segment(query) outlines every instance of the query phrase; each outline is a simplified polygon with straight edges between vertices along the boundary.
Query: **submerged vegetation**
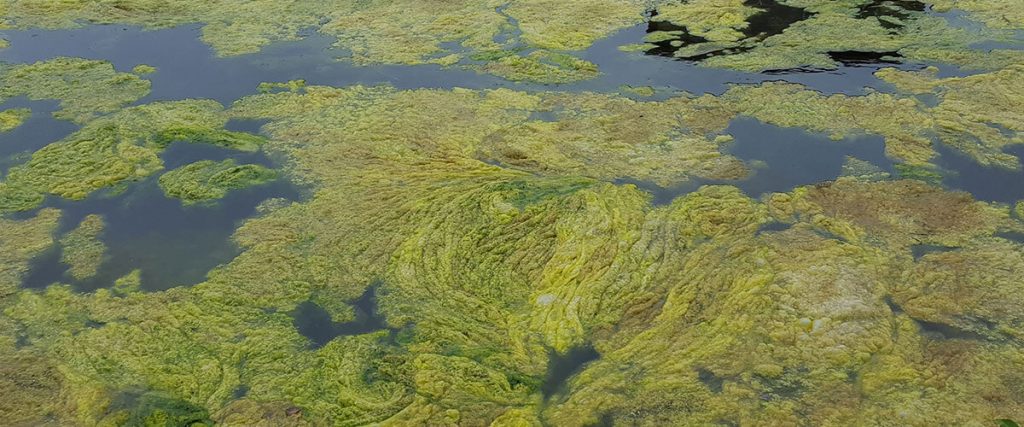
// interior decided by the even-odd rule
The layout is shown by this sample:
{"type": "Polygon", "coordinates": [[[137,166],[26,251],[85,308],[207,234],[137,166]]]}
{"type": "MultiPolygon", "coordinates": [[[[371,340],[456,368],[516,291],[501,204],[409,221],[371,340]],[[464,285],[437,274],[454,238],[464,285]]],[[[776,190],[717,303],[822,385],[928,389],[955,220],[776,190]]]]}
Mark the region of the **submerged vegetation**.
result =
{"type": "MultiPolygon", "coordinates": [[[[56,28],[115,22],[155,28],[203,22],[203,37],[221,56],[249,53],[311,27],[334,38],[356,64],[434,64],[471,67],[515,80],[564,83],[594,77],[601,72],[577,53],[618,29],[643,23],[645,10],[655,11],[647,41],[707,66],[751,70],[842,66],[834,53],[874,46],[880,54],[978,67],[977,73],[951,76],[934,67],[873,69],[888,90],[828,95],[794,82],[734,84],[718,96],[627,84],[602,92],[444,89],[267,82],[229,106],[200,98],[139,103],[161,72],[143,64],[124,74],[105,61],[67,58],[0,66],[0,99],[57,100],[56,118],[80,127],[27,155],[6,159],[0,187],[0,422],[21,425],[747,425],[990,425],[1024,415],[1024,203],[1000,204],[943,186],[942,146],[961,152],[980,168],[1020,172],[1019,159],[1005,149],[1023,143],[1024,68],[1012,63],[1020,51],[969,49],[977,40],[1001,38],[1023,25],[1013,3],[999,9],[968,0],[928,1],[936,8],[956,8],[988,26],[978,31],[956,26],[916,1],[706,0],[648,2],[627,0],[548,1],[340,2],[228,1],[172,4],[144,1],[0,1],[7,27],[56,28]],[[119,278],[87,292],[62,282],[35,289],[21,286],[39,258],[58,249],[71,282],[95,277],[118,242],[106,238],[119,224],[103,212],[74,213],[112,193],[154,183],[170,198],[214,208],[232,191],[284,177],[309,190],[301,200],[268,199],[233,232],[238,256],[208,272],[201,283],[156,291],[142,288],[142,270],[128,265],[119,278]],[[737,152],[731,125],[749,117],[767,126],[790,127],[859,145],[871,134],[884,140],[885,159],[840,155],[835,179],[759,195],[740,184],[769,166],[737,152]],[[214,152],[217,159],[169,158],[181,142],[214,152]],[[259,151],[273,153],[273,168],[244,156],[259,151]],[[239,123],[259,123],[261,135],[232,130],[239,123]],[[680,189],[661,204],[652,193],[680,189]]],[[[32,111],[12,108],[0,112],[0,126],[17,127],[32,111]]],[[[199,219],[222,211],[188,208],[199,219]]]]}

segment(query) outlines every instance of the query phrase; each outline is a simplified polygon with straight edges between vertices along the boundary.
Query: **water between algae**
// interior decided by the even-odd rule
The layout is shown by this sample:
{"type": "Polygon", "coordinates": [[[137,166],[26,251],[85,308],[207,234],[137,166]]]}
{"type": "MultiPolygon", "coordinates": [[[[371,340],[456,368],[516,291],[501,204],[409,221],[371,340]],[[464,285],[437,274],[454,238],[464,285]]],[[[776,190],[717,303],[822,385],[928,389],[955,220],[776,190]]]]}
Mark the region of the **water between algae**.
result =
{"type": "MultiPolygon", "coordinates": [[[[64,55],[110,61],[118,71],[128,71],[138,64],[150,64],[159,70],[145,77],[153,82],[151,93],[136,103],[192,98],[210,98],[226,104],[255,91],[259,83],[303,79],[312,84],[343,86],[358,84],[388,84],[400,88],[512,88],[530,91],[617,91],[621,85],[650,86],[671,91],[720,94],[731,84],[782,80],[803,84],[825,93],[861,94],[869,88],[880,91],[892,89],[871,74],[878,68],[869,62],[844,66],[835,71],[754,74],[698,67],[691,63],[653,55],[641,56],[620,52],[617,47],[640,40],[648,30],[648,23],[622,31],[596,43],[580,56],[598,65],[604,74],[593,80],[558,86],[517,83],[467,70],[443,69],[438,66],[355,66],[335,59],[339,54],[328,39],[312,34],[300,41],[275,44],[256,54],[220,59],[199,38],[199,27],[187,26],[153,31],[121,26],[90,26],[76,30],[0,32],[12,45],[0,52],[0,62],[28,63],[64,55]]],[[[301,199],[301,189],[283,180],[233,192],[215,205],[188,206],[164,196],[153,176],[118,192],[100,192],[80,202],[49,198],[43,206],[60,208],[64,213],[60,234],[72,228],[88,214],[103,214],[108,225],[101,237],[109,251],[95,278],[76,282],[69,278],[58,247],[37,256],[23,286],[42,288],[54,282],[70,282],[83,292],[105,286],[136,269],[141,270],[141,285],[146,291],[200,283],[208,271],[231,260],[240,251],[229,237],[241,222],[254,214],[257,204],[269,198],[301,199]]],[[[718,181],[735,185],[751,196],[835,179],[850,156],[873,163],[884,172],[892,172],[892,162],[885,157],[882,139],[874,136],[830,142],[826,136],[795,129],[778,128],[743,116],[733,121],[727,131],[736,137],[727,151],[754,166],[750,177],[742,181],[718,181]]],[[[51,117],[57,103],[16,98],[3,103],[0,108],[30,107],[33,114],[22,127],[0,135],[0,174],[25,159],[32,152],[73,132],[77,126],[51,117]]],[[[983,167],[951,149],[940,147],[939,165],[954,172],[943,182],[951,188],[967,190],[980,200],[1010,202],[1024,197],[1024,173],[983,167]]],[[[297,329],[319,347],[336,336],[385,329],[385,324],[377,311],[374,287],[353,303],[358,311],[354,322],[338,323],[313,302],[301,305],[295,314],[297,329]]],[[[259,153],[241,153],[200,144],[174,143],[161,155],[168,170],[194,161],[230,159],[273,166],[276,162],[259,153]]],[[[543,390],[546,397],[560,391],[565,381],[586,363],[600,356],[586,345],[562,355],[553,354],[543,390]]],[[[654,194],[654,204],[662,204],[712,181],[693,181],[671,188],[623,178],[619,184],[634,184],[654,194]]],[[[262,122],[234,121],[227,126],[232,130],[258,133],[262,122]]],[[[942,75],[959,75],[959,70],[943,68],[942,75]]],[[[1024,150],[1018,149],[1009,152],[1021,158],[1024,150]]],[[[18,214],[27,218],[35,212],[18,214]]]]}

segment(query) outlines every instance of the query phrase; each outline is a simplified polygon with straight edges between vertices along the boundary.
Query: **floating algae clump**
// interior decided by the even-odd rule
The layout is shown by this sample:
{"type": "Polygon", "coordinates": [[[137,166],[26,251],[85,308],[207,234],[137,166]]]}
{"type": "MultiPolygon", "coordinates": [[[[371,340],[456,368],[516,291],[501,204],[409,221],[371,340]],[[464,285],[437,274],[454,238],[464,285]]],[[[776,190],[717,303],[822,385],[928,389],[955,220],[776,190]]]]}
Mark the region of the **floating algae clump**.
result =
{"type": "Polygon", "coordinates": [[[926,111],[933,117],[935,125],[934,133],[945,143],[966,153],[981,164],[1019,170],[1022,166],[1016,157],[1003,151],[1007,145],[1024,143],[1024,118],[1017,111],[1024,98],[1024,65],[1015,65],[996,72],[944,79],[936,78],[938,70],[932,66],[920,72],[907,72],[884,68],[876,73],[882,79],[890,82],[902,91],[915,94],[934,94],[939,103],[926,111]]]}
{"type": "Polygon", "coordinates": [[[0,101],[17,96],[25,96],[32,100],[51,99],[60,100],[60,110],[54,113],[55,117],[79,123],[83,123],[100,114],[111,113],[136,101],[149,93],[150,82],[130,73],[118,73],[109,62],[76,58],[60,57],[31,64],[6,65],[0,66],[0,101]]]}
{"type": "Polygon", "coordinates": [[[976,69],[996,69],[1022,61],[1024,54],[1015,49],[976,50],[971,44],[988,40],[1014,42],[1011,32],[986,29],[956,28],[944,18],[925,12],[925,3],[916,1],[851,0],[847,1],[785,0],[766,2],[746,2],[738,0],[700,0],[681,3],[671,2],[660,5],[651,21],[671,23],[647,37],[647,52],[701,62],[703,66],[729,68],[753,72],[789,69],[836,69],[841,63],[919,61],[939,61],[976,69]]]}
{"type": "Polygon", "coordinates": [[[165,146],[174,141],[182,141],[213,144],[235,149],[250,151],[257,150],[262,141],[260,137],[244,133],[225,131],[223,127],[227,120],[219,103],[203,100],[182,101],[157,103],[128,108],[90,122],[81,129],[64,139],[36,151],[26,163],[11,168],[0,186],[0,212],[28,210],[42,202],[44,195],[51,194],[70,199],[83,199],[93,191],[149,176],[164,167],[158,155],[165,146]]]}
{"type": "Polygon", "coordinates": [[[0,132],[6,132],[14,129],[21,125],[23,122],[31,116],[31,110],[22,108],[17,109],[11,109],[0,111],[0,132]]]}
{"type": "Polygon", "coordinates": [[[98,215],[88,215],[82,221],[77,228],[71,231],[59,240],[63,249],[61,261],[70,267],[69,272],[72,277],[77,280],[87,279],[95,276],[103,260],[106,248],[100,237],[105,227],[102,217],[98,215]]]}
{"type": "MultiPolygon", "coordinates": [[[[252,53],[273,42],[299,39],[303,30],[314,28],[323,34],[337,39],[336,45],[346,51],[350,60],[358,64],[435,64],[450,66],[482,53],[528,48],[544,50],[544,63],[554,56],[587,48],[595,41],[619,30],[642,22],[647,2],[639,0],[591,0],[568,2],[547,0],[497,1],[464,0],[423,2],[414,0],[296,2],[288,0],[234,0],[214,2],[180,2],[173,4],[143,0],[54,2],[42,0],[5,0],[0,3],[0,10],[4,10],[5,23],[14,28],[73,28],[88,23],[116,23],[162,28],[191,23],[202,23],[202,39],[223,56],[252,53]]],[[[555,74],[510,72],[508,66],[519,69],[541,67],[540,59],[526,55],[517,63],[493,67],[494,71],[511,77],[553,83],[591,78],[597,73],[548,67],[539,68],[555,74]]],[[[462,64],[467,67],[479,69],[479,65],[462,64]]],[[[583,64],[583,60],[573,57],[573,62],[583,64]]]]}
{"type": "Polygon", "coordinates": [[[277,174],[273,171],[260,165],[249,164],[239,165],[231,159],[220,162],[216,162],[207,160],[196,162],[168,172],[160,177],[159,184],[167,196],[180,199],[186,204],[194,204],[222,198],[231,190],[262,184],[277,178],[277,174]]]}
{"type": "Polygon", "coordinates": [[[658,163],[648,144],[684,158],[690,148],[714,162],[728,157],[701,145],[718,139],[736,113],[718,98],[681,96],[658,102],[639,102],[611,95],[454,90],[396,90],[390,87],[296,87],[291,90],[253,95],[236,102],[224,116],[266,120],[269,148],[288,156],[292,174],[310,186],[311,195],[301,202],[278,203],[235,231],[241,254],[196,286],[149,293],[131,291],[130,276],[113,289],[84,294],[62,285],[11,294],[0,318],[26,349],[49,361],[62,374],[63,415],[85,425],[143,419],[155,414],[236,425],[308,422],[312,425],[590,425],[602,422],[657,425],[744,424],[968,423],[996,418],[1024,418],[1020,376],[1024,356],[1011,336],[1019,325],[1011,302],[996,299],[1014,291],[1020,247],[995,235],[1022,227],[1005,205],[988,204],[914,180],[872,182],[848,178],[753,200],[731,185],[705,186],[658,207],[640,188],[608,182],[627,175],[665,184],[706,173],[699,162],[658,163]],[[297,328],[296,308],[309,301],[324,302],[339,318],[368,308],[356,307],[371,288],[380,318],[375,328],[342,331],[318,347],[297,328]],[[546,393],[550,360],[589,346],[601,356],[577,368],[555,393],[546,393]],[[932,253],[916,259],[912,249],[921,243],[962,248],[963,263],[945,267],[932,253]],[[996,295],[958,289],[957,276],[993,284],[996,295]],[[970,338],[934,334],[935,323],[966,331],[970,338]],[[929,283],[927,299],[905,289],[910,281],[929,283]],[[1009,271],[991,272],[996,252],[1009,271]],[[963,307],[946,303],[963,295],[963,307]]]}
{"type": "Polygon", "coordinates": [[[1012,0],[995,1],[991,0],[928,0],[938,12],[946,12],[954,9],[968,12],[968,18],[980,21],[993,28],[1018,29],[1024,29],[1024,3],[1012,0]]]}
{"type": "Polygon", "coordinates": [[[132,70],[133,73],[139,75],[151,74],[157,71],[157,68],[145,64],[136,65],[132,70]]]}
{"type": "Polygon", "coordinates": [[[860,97],[840,94],[827,96],[797,84],[772,82],[754,86],[736,85],[723,95],[726,105],[740,114],[751,116],[770,124],[827,133],[835,139],[864,134],[875,134],[885,137],[886,151],[889,156],[911,167],[928,166],[937,154],[933,145],[935,139],[960,150],[982,164],[1014,169],[1021,168],[1017,157],[1002,151],[1007,145],[1024,143],[1024,123],[1015,108],[1024,98],[1024,67],[1014,66],[1002,70],[959,78],[939,79],[934,77],[936,69],[930,68],[920,72],[907,72],[884,68],[876,73],[879,77],[890,82],[906,94],[869,93],[860,97]],[[911,95],[934,94],[939,102],[931,107],[911,95]]]}
{"type": "Polygon", "coordinates": [[[17,221],[0,218],[0,251],[2,255],[0,265],[0,303],[18,287],[24,274],[28,271],[28,261],[52,245],[54,241],[53,234],[58,224],[60,217],[60,211],[51,209],[43,209],[32,219],[17,221]]]}

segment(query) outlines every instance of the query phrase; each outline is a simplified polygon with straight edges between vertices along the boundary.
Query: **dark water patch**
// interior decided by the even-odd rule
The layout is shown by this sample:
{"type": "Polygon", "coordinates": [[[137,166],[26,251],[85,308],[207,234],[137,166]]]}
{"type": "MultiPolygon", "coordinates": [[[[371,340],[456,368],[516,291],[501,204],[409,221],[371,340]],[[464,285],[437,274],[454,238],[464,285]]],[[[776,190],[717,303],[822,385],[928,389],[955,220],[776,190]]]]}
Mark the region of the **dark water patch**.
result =
{"type": "Polygon", "coordinates": [[[18,127],[10,131],[0,133],[0,174],[5,174],[10,167],[21,163],[28,158],[29,154],[53,142],[59,141],[77,130],[78,126],[70,122],[56,119],[52,116],[53,112],[59,110],[59,103],[53,100],[33,101],[29,100],[24,97],[19,97],[8,100],[0,105],[0,110],[19,108],[27,108],[31,110],[31,116],[18,127]]]}
{"type": "Polygon", "coordinates": [[[50,285],[67,281],[65,275],[70,267],[61,262],[63,252],[59,244],[55,244],[48,249],[31,260],[29,266],[29,271],[23,279],[23,287],[33,289],[42,289],[50,285]]]}
{"type": "Polygon", "coordinates": [[[793,224],[777,221],[771,221],[760,226],[757,231],[757,234],[776,232],[785,231],[790,229],[793,225],[793,224]]]}
{"type": "Polygon", "coordinates": [[[600,354],[590,345],[575,347],[562,354],[552,351],[549,354],[549,358],[547,374],[544,381],[541,385],[541,390],[542,394],[546,400],[555,394],[566,391],[567,383],[568,379],[582,370],[586,364],[599,358],[600,354]]]}
{"type": "Polygon", "coordinates": [[[779,34],[797,22],[806,20],[815,14],[802,8],[794,7],[782,4],[774,0],[746,0],[743,5],[764,10],[753,15],[747,20],[748,26],[741,31],[748,37],[762,39],[779,34]]]}
{"type": "MultiPolygon", "coordinates": [[[[1013,203],[1024,198],[1024,170],[1019,169],[1015,170],[981,165],[962,152],[939,142],[935,142],[934,147],[939,154],[935,162],[940,168],[949,172],[943,174],[942,183],[949,188],[966,191],[979,200],[1006,203],[1013,203]]],[[[1003,151],[1019,158],[1024,158],[1024,146],[1017,145],[1008,147],[1003,151]]]]}
{"type": "Polygon", "coordinates": [[[1007,232],[1000,232],[995,234],[995,236],[1000,238],[1014,242],[1020,244],[1024,244],[1024,232],[1009,231],[1007,232]]]}
{"type": "Polygon", "coordinates": [[[231,158],[240,164],[258,164],[263,166],[272,167],[274,163],[262,152],[244,152],[211,144],[176,141],[168,145],[160,155],[164,163],[165,170],[170,170],[202,160],[224,161],[231,158]]]}
{"type": "Polygon", "coordinates": [[[836,179],[840,175],[848,155],[867,161],[890,173],[894,171],[892,161],[885,156],[885,146],[882,137],[864,136],[833,140],[824,135],[812,133],[796,128],[783,128],[766,124],[748,117],[740,117],[733,120],[725,132],[734,136],[735,140],[728,148],[729,153],[755,166],[750,177],[735,184],[753,198],[765,193],[789,191],[799,186],[814,184],[836,179]]]}
{"type": "Polygon", "coordinates": [[[678,197],[696,191],[700,186],[710,182],[704,180],[694,179],[674,186],[666,187],[662,187],[651,182],[626,178],[622,178],[612,181],[616,185],[633,185],[651,195],[651,203],[655,206],[660,206],[669,204],[678,197]]]}
{"type": "Polygon", "coordinates": [[[355,313],[355,319],[347,322],[335,322],[327,311],[312,301],[307,301],[300,304],[293,313],[294,325],[301,334],[310,340],[313,348],[320,348],[339,336],[345,336],[358,335],[388,329],[384,316],[378,310],[376,293],[379,285],[372,285],[358,298],[351,302],[355,313]]]}
{"type": "Polygon", "coordinates": [[[878,18],[879,24],[884,28],[895,30],[904,27],[895,21],[905,22],[918,16],[927,9],[927,4],[914,0],[874,0],[860,5],[855,18],[862,19],[873,17],[878,18]]]}
{"type": "Polygon", "coordinates": [[[745,0],[744,5],[763,10],[748,17],[746,27],[739,30],[746,37],[739,44],[694,55],[681,56],[676,53],[687,46],[710,42],[706,38],[691,34],[686,27],[662,20],[657,20],[657,11],[652,11],[650,20],[647,27],[647,33],[664,32],[673,32],[677,34],[672,38],[651,43],[654,47],[645,51],[645,54],[698,62],[715,56],[728,55],[740,53],[754,49],[749,44],[781,33],[793,24],[815,15],[803,9],[782,4],[774,0],[745,0]]]}
{"type": "Polygon", "coordinates": [[[963,329],[943,323],[927,321],[911,317],[916,322],[923,336],[940,339],[948,339],[971,340],[980,341],[989,340],[986,336],[976,332],[963,329]]]}
{"type": "Polygon", "coordinates": [[[724,382],[724,378],[717,375],[705,368],[697,368],[698,380],[702,383],[710,390],[714,393],[722,393],[724,382]]]}
{"type": "Polygon", "coordinates": [[[651,42],[649,43],[655,46],[643,52],[647,55],[659,56],[676,59],[676,52],[682,47],[700,43],[705,43],[709,41],[705,38],[690,34],[686,27],[675,24],[669,21],[653,19],[657,16],[657,11],[651,11],[651,18],[647,24],[646,33],[676,33],[673,37],[651,42]]]}
{"type": "Polygon", "coordinates": [[[924,256],[929,254],[949,252],[958,250],[960,248],[939,245],[919,244],[910,247],[914,260],[918,260],[924,256]]]}
{"type": "Polygon", "coordinates": [[[901,62],[902,55],[895,51],[883,52],[859,51],[831,51],[826,54],[833,60],[847,66],[887,65],[898,64],[901,62]]]}
{"type": "Polygon", "coordinates": [[[893,300],[892,296],[886,295],[883,300],[888,307],[889,307],[893,314],[898,315],[904,313],[904,311],[900,305],[893,300]]]}
{"type": "MultiPolygon", "coordinates": [[[[837,70],[784,70],[774,73],[749,73],[725,69],[704,67],[693,61],[681,61],[663,56],[619,51],[620,46],[635,44],[638,40],[642,40],[651,28],[651,23],[645,23],[621,31],[596,42],[582,54],[582,58],[597,65],[603,74],[594,79],[559,87],[566,90],[597,91],[612,91],[623,85],[638,87],[643,86],[681,90],[696,94],[721,94],[732,84],[756,84],[768,81],[784,81],[801,84],[826,94],[840,93],[850,95],[864,95],[869,89],[884,92],[893,92],[891,86],[875,77],[873,68],[840,66],[837,70]]],[[[899,64],[900,69],[919,69],[923,65],[899,64]]]]}
{"type": "Polygon", "coordinates": [[[235,132],[245,132],[258,135],[261,134],[261,128],[271,121],[267,119],[231,119],[225,124],[224,129],[235,132]]]}
{"type": "Polygon", "coordinates": [[[250,387],[246,385],[239,385],[232,393],[233,399],[239,399],[243,398],[248,395],[249,391],[250,391],[250,387]]]}
{"type": "MultiPolygon", "coordinates": [[[[126,185],[121,192],[103,189],[85,200],[75,201],[49,196],[43,205],[63,210],[58,236],[76,227],[86,215],[101,214],[106,224],[101,240],[108,250],[96,276],[85,280],[75,280],[66,275],[67,267],[60,260],[60,256],[49,252],[33,261],[23,286],[39,288],[53,283],[55,277],[83,292],[113,285],[116,280],[139,268],[142,289],[152,291],[162,290],[181,285],[191,285],[203,281],[210,270],[231,260],[241,252],[230,237],[241,222],[254,215],[259,204],[270,198],[300,199],[299,190],[289,182],[280,180],[258,186],[235,190],[223,198],[208,205],[184,206],[180,200],[167,198],[157,184],[158,176],[152,176],[142,181],[126,185]]],[[[208,155],[219,153],[203,144],[172,143],[163,157],[169,165],[182,164],[197,157],[196,151],[208,155]]],[[[259,153],[239,153],[235,158],[269,165],[265,157],[258,160],[259,153]]]]}
{"type": "Polygon", "coordinates": [[[750,197],[757,198],[764,194],[790,191],[797,187],[831,181],[840,176],[848,156],[867,161],[877,166],[883,171],[892,174],[894,170],[893,162],[885,156],[883,138],[875,136],[859,136],[836,141],[824,135],[813,133],[797,128],[783,128],[764,123],[749,117],[741,116],[732,121],[726,131],[736,139],[725,148],[728,153],[746,162],[752,168],[749,176],[741,180],[715,180],[695,178],[674,186],[664,187],[650,182],[624,178],[613,181],[616,185],[631,184],[652,194],[652,205],[662,205],[670,203],[676,198],[699,189],[702,185],[731,185],[739,188],[750,197]]]}

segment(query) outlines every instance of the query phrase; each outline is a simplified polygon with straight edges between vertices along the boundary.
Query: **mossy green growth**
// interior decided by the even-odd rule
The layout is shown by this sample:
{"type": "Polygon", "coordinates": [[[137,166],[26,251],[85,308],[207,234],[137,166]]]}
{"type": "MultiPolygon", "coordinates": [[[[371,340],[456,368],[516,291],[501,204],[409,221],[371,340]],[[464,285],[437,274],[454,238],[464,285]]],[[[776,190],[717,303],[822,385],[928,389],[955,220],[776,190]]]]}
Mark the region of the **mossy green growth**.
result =
{"type": "Polygon", "coordinates": [[[926,110],[934,122],[933,132],[942,142],[965,153],[983,165],[1012,169],[1022,168],[1018,158],[1003,151],[1009,145],[1024,144],[1024,118],[1015,112],[1016,106],[1024,101],[1024,65],[1017,64],[995,72],[943,79],[937,77],[938,68],[930,67],[918,72],[908,72],[885,68],[875,73],[878,77],[891,83],[903,92],[913,94],[933,94],[938,100],[938,104],[926,110]]]}
{"type": "Polygon", "coordinates": [[[1024,4],[1011,0],[929,0],[936,11],[945,12],[956,10],[968,12],[967,18],[980,21],[993,28],[1016,29],[1024,29],[1024,4]]]}
{"type": "MultiPolygon", "coordinates": [[[[1018,49],[978,50],[971,45],[988,40],[1018,43],[1009,31],[957,27],[943,18],[918,9],[912,4],[866,0],[823,1],[819,0],[783,0],[778,2],[781,7],[797,7],[805,10],[778,13],[782,16],[792,16],[796,19],[784,28],[750,28],[751,17],[760,13],[773,13],[770,6],[736,0],[698,0],[679,3],[671,2],[657,6],[659,14],[653,18],[685,27],[689,35],[702,38],[676,50],[675,56],[698,59],[701,65],[755,72],[786,69],[835,69],[841,64],[832,53],[855,52],[877,53],[881,56],[896,54],[908,61],[951,63],[965,68],[991,70],[1022,62],[1024,55],[1018,49]]],[[[989,22],[1009,16],[1012,20],[1017,6],[1007,6],[1011,10],[1005,13],[1000,5],[967,7],[968,17],[975,11],[979,19],[989,22]]],[[[1014,28],[1016,24],[1005,22],[995,27],[1014,28]]],[[[941,0],[948,4],[958,0],[941,0]]]]}
{"type": "Polygon", "coordinates": [[[5,65],[0,67],[0,100],[23,95],[34,100],[51,99],[60,100],[60,110],[54,113],[55,117],[81,124],[99,115],[110,113],[120,109],[149,94],[150,82],[130,73],[118,73],[109,62],[76,58],[59,57],[30,64],[5,65]]]}
{"type": "Polygon", "coordinates": [[[106,246],[100,239],[105,226],[102,216],[93,214],[86,216],[78,226],[61,238],[59,242],[62,247],[62,262],[70,267],[68,272],[74,279],[79,280],[87,279],[95,276],[105,256],[106,246]]]}
{"type": "Polygon", "coordinates": [[[20,108],[16,109],[11,109],[0,111],[0,132],[6,132],[14,129],[18,127],[31,116],[31,110],[24,108],[20,108]]]}
{"type": "MultiPolygon", "coordinates": [[[[253,53],[274,42],[300,39],[302,30],[314,28],[324,35],[337,39],[336,46],[347,52],[347,59],[357,64],[436,64],[444,66],[458,66],[465,59],[485,53],[526,47],[552,52],[547,55],[583,50],[599,39],[643,21],[648,2],[641,0],[581,0],[570,2],[547,0],[522,0],[511,3],[501,0],[467,0],[435,1],[428,5],[416,0],[393,0],[377,2],[357,2],[336,0],[298,3],[290,0],[237,0],[167,4],[152,0],[121,0],[114,2],[95,0],[64,2],[4,0],[0,5],[7,25],[16,28],[73,28],[89,23],[116,23],[158,28],[195,23],[202,23],[202,40],[211,45],[218,55],[227,56],[253,53]],[[507,41],[496,42],[497,36],[509,36],[507,41]]],[[[566,71],[553,67],[537,67],[537,59],[525,55],[519,63],[495,68],[502,75],[548,83],[566,82],[566,71]],[[508,66],[535,69],[529,73],[507,71],[508,66]]],[[[596,76],[590,72],[573,72],[574,80],[596,76]]],[[[464,65],[479,70],[480,65],[464,65]]]]}
{"type": "Polygon", "coordinates": [[[7,296],[14,292],[20,284],[22,277],[28,270],[28,263],[31,259],[51,246],[54,242],[53,234],[58,226],[61,214],[59,210],[53,209],[43,209],[34,218],[20,221],[0,218],[0,263],[0,303],[7,296]]]}
{"type": "Polygon", "coordinates": [[[277,179],[277,173],[261,165],[251,164],[238,165],[235,161],[230,159],[218,162],[208,160],[196,162],[173,170],[166,173],[159,178],[159,185],[167,196],[180,199],[187,205],[211,201],[224,197],[229,191],[262,184],[277,179]]]}
{"type": "Polygon", "coordinates": [[[157,71],[157,68],[146,64],[141,64],[133,67],[132,72],[138,75],[144,75],[153,73],[157,71]]]}
{"type": "Polygon", "coordinates": [[[125,409],[183,408],[233,426],[307,422],[312,425],[591,425],[605,421],[630,425],[787,424],[796,425],[883,424],[897,419],[915,426],[1023,417],[1024,354],[1016,337],[1022,317],[1016,296],[1024,246],[997,236],[1023,227],[1006,206],[986,203],[915,180],[844,179],[753,199],[731,185],[705,186],[658,207],[636,186],[616,183],[624,175],[667,184],[714,169],[705,165],[730,159],[716,149],[736,111],[725,98],[681,96],[647,103],[605,94],[451,90],[308,86],[249,96],[233,104],[227,116],[267,120],[268,148],[288,157],[289,173],[310,186],[310,196],[299,203],[272,203],[235,232],[242,253],[196,286],[156,292],[130,292],[131,275],[113,289],[80,294],[62,285],[10,294],[0,318],[24,347],[55,366],[61,380],[61,413],[83,426],[126,419],[125,409]],[[341,320],[359,311],[349,305],[373,285],[382,325],[337,336],[316,349],[300,334],[291,312],[302,302],[315,301],[341,320]],[[591,344],[601,357],[581,367],[553,396],[543,394],[551,351],[561,352],[591,344]],[[947,246],[965,253],[914,255],[917,245],[947,246]],[[157,405],[126,405],[125,396],[158,396],[157,405]],[[952,328],[967,332],[950,338],[934,332],[952,328]],[[766,230],[775,222],[790,225],[786,230],[766,230]],[[665,156],[687,160],[659,163],[665,156]]]}
{"type": "Polygon", "coordinates": [[[257,150],[263,138],[249,134],[224,130],[227,119],[218,103],[206,100],[186,100],[182,101],[156,103],[128,108],[89,122],[80,130],[60,141],[50,144],[35,152],[26,163],[12,167],[0,185],[0,212],[28,210],[38,205],[47,194],[78,200],[97,190],[144,178],[162,169],[163,165],[158,155],[165,146],[174,141],[181,141],[212,144],[248,151],[257,150]]]}

